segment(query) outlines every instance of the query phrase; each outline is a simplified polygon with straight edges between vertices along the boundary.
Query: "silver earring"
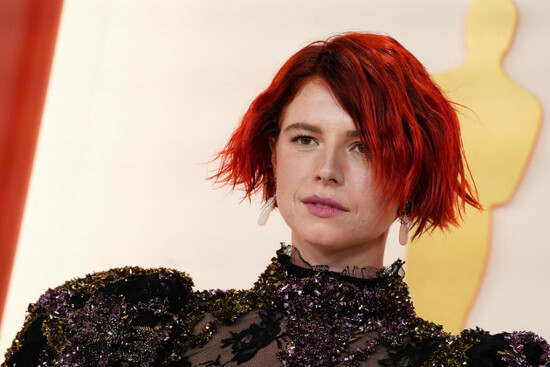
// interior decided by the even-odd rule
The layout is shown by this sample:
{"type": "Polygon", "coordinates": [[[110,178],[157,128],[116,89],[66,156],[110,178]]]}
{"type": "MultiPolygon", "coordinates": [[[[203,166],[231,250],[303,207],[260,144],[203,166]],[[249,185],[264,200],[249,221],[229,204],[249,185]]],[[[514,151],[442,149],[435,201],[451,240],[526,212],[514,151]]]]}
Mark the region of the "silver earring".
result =
{"type": "Polygon", "coordinates": [[[257,223],[261,226],[265,225],[265,224],[269,218],[271,212],[274,208],[276,199],[273,195],[266,203],[262,210],[261,210],[257,223]]]}
{"type": "Polygon", "coordinates": [[[401,223],[399,233],[399,241],[400,245],[404,246],[407,245],[408,241],[409,224],[409,220],[407,214],[403,214],[400,220],[401,223]]]}

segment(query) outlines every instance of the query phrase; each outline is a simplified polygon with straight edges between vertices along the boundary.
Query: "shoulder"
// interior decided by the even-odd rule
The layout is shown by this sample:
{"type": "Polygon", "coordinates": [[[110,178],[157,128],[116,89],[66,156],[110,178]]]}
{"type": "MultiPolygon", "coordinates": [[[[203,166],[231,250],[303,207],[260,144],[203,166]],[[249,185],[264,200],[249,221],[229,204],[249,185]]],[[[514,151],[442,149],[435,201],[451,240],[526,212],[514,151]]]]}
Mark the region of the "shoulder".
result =
{"type": "Polygon", "coordinates": [[[472,340],[472,344],[467,351],[468,361],[470,365],[503,366],[550,366],[550,346],[545,339],[532,332],[526,331],[505,332],[493,335],[478,329],[474,330],[466,330],[461,335],[462,338],[468,338],[472,340]]]}
{"type": "Polygon", "coordinates": [[[531,332],[523,331],[517,332],[492,334],[479,328],[463,330],[459,335],[451,335],[444,332],[439,326],[420,319],[411,342],[417,348],[403,348],[410,353],[423,353],[425,356],[416,356],[417,360],[423,360],[423,365],[436,366],[484,366],[488,367],[525,366],[550,366],[550,346],[545,339],[531,332]]]}
{"type": "MultiPolygon", "coordinates": [[[[5,366],[26,365],[47,365],[51,362],[64,365],[83,365],[78,361],[89,361],[99,358],[118,360],[122,358],[153,361],[165,348],[170,333],[186,333],[191,326],[185,322],[194,303],[192,279],[185,273],[165,268],[153,269],[145,269],[137,267],[125,267],[91,274],[81,278],[71,280],[56,288],[47,290],[36,303],[30,305],[23,329],[19,332],[6,355],[5,366]],[[135,347],[136,342],[143,343],[143,348],[135,347]]],[[[182,343],[179,348],[186,348],[182,343]]]]}

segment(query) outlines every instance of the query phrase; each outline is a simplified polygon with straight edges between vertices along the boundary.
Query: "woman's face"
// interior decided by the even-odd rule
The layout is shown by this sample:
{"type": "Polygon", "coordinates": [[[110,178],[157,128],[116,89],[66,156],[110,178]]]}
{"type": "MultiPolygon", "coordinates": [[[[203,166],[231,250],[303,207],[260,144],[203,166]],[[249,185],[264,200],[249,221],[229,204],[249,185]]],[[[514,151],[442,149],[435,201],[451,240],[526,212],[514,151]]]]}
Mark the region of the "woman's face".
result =
{"type": "Polygon", "coordinates": [[[322,263],[336,267],[348,265],[381,265],[388,229],[396,217],[396,207],[386,212],[389,203],[382,198],[374,181],[369,160],[365,156],[360,139],[350,116],[341,108],[325,81],[320,78],[312,78],[305,82],[300,91],[290,104],[284,109],[279,123],[280,133],[276,141],[272,142],[272,158],[277,184],[277,204],[283,218],[292,230],[292,244],[299,249],[303,257],[311,263],[322,263]]]}

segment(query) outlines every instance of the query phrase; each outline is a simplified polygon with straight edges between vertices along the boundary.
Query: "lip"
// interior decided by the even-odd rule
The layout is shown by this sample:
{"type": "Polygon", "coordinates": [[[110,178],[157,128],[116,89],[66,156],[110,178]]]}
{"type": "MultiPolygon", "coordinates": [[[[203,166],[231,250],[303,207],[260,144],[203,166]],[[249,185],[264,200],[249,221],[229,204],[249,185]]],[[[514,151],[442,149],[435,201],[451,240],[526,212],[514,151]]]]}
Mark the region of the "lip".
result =
{"type": "Polygon", "coordinates": [[[303,199],[302,202],[310,213],[316,216],[325,218],[332,217],[350,211],[338,202],[330,198],[325,198],[317,195],[313,195],[303,199]]]}

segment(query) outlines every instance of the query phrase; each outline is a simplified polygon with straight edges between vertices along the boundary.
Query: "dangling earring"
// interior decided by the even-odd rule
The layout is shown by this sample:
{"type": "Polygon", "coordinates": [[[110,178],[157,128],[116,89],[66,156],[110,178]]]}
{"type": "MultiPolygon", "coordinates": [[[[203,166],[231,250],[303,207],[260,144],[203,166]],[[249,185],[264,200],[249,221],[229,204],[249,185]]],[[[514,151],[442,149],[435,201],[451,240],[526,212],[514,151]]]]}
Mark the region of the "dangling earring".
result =
{"type": "Polygon", "coordinates": [[[275,195],[268,200],[263,208],[260,213],[257,223],[261,226],[265,225],[265,224],[269,218],[271,212],[274,208],[276,199],[275,195]]]}
{"type": "Polygon", "coordinates": [[[401,226],[400,224],[399,237],[399,241],[400,245],[404,246],[407,245],[408,241],[409,224],[409,220],[407,214],[403,214],[400,220],[401,226]]]}

